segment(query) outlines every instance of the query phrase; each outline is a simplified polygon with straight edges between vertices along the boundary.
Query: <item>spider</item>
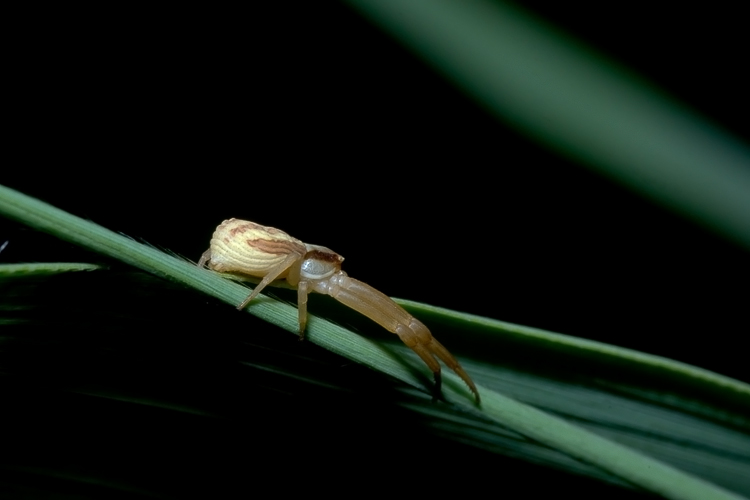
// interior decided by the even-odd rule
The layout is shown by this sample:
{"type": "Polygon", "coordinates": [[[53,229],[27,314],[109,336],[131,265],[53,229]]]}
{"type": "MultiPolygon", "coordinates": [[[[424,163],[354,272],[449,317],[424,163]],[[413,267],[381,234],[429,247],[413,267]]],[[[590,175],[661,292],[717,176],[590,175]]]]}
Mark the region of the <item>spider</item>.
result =
{"type": "Polygon", "coordinates": [[[211,240],[209,249],[201,256],[198,266],[202,267],[207,264],[211,270],[241,277],[261,278],[259,284],[237,308],[242,311],[267,285],[284,286],[283,280],[290,286],[298,290],[298,317],[300,337],[302,340],[307,321],[308,293],[313,292],[329,295],[340,302],[366,316],[396,335],[425,362],[434,375],[436,393],[440,394],[441,382],[441,367],[436,357],[440,359],[466,383],[479,403],[480,397],[475,384],[450,352],[432,336],[427,327],[384,294],[363,282],[349,277],[341,268],[343,257],[327,248],[301,242],[281,230],[238,219],[229,219],[222,222],[216,229],[211,240]]]}

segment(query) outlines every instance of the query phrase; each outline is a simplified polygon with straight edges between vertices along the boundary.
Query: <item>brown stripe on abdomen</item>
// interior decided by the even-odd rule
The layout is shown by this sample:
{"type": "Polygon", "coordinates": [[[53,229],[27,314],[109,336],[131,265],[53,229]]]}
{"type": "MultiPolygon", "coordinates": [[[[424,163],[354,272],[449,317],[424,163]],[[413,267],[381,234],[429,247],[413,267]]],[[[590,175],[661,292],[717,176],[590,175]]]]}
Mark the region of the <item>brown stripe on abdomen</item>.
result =
{"type": "Polygon", "coordinates": [[[247,239],[246,242],[249,246],[255,250],[270,254],[281,255],[287,255],[293,253],[304,255],[305,251],[305,247],[292,241],[262,239],[247,239]]]}

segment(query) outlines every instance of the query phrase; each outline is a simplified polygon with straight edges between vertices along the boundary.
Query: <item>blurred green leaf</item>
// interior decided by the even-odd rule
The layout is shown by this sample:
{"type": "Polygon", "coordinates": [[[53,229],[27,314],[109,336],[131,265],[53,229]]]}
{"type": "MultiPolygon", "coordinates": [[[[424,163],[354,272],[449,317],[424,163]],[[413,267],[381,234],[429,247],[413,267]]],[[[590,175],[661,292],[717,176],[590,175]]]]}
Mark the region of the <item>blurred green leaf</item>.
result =
{"type": "Polygon", "coordinates": [[[748,247],[750,242],[750,147],[656,89],[650,84],[551,26],[504,1],[478,0],[444,0],[404,2],[397,0],[347,0],[363,15],[409,48],[495,115],[552,148],[703,224],[748,247]]]}

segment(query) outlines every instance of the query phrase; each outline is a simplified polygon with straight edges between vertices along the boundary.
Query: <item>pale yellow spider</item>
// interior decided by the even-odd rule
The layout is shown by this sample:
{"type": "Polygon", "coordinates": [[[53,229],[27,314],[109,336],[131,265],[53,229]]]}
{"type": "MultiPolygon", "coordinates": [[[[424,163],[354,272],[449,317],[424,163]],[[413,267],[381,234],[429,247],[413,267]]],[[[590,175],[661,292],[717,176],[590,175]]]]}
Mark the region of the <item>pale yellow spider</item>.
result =
{"type": "Polygon", "coordinates": [[[349,277],[340,267],[344,258],[327,248],[304,243],[277,229],[238,219],[229,219],[221,223],[216,229],[211,240],[209,249],[201,257],[198,266],[202,267],[207,263],[211,270],[236,276],[262,278],[250,295],[237,308],[242,311],[267,285],[283,285],[283,281],[298,290],[298,315],[300,339],[303,335],[307,321],[307,308],[308,294],[313,291],[330,296],[366,316],[396,335],[424,361],[433,372],[438,395],[441,387],[441,368],[436,356],[464,380],[479,404],[480,397],[475,384],[450,352],[435,339],[425,325],[411,315],[387,296],[365,283],[349,277]]]}

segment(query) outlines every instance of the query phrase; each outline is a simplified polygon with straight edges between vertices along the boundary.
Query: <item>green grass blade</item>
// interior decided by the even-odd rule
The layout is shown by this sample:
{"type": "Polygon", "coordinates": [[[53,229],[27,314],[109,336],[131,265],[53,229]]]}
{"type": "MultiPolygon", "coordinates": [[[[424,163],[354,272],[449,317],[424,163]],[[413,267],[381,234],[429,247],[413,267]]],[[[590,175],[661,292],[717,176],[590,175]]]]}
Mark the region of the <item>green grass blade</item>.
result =
{"type": "MultiPolygon", "coordinates": [[[[315,402],[317,416],[328,423],[309,431],[339,439],[336,422],[352,418],[359,429],[392,429],[380,446],[401,446],[400,432],[435,434],[428,447],[442,453],[446,438],[479,449],[460,452],[464,471],[471,472],[488,460],[480,449],[619,484],[630,485],[599,469],[498,425],[478,412],[469,413],[456,406],[432,403],[424,391],[431,381],[409,351],[397,342],[379,342],[400,363],[413,371],[423,385],[422,392],[396,385],[354,366],[343,367],[337,356],[307,358],[318,351],[290,339],[278,338],[276,327],[263,322],[248,322],[230,307],[212,307],[189,290],[139,272],[115,270],[95,273],[64,273],[59,276],[15,275],[0,281],[0,346],[17,346],[9,350],[0,348],[0,371],[21,379],[31,376],[56,386],[62,383],[67,392],[211,418],[244,420],[244,416],[226,412],[226,405],[246,404],[254,414],[262,404],[266,415],[272,406],[277,412],[295,414],[301,397],[315,402]],[[340,406],[356,405],[357,399],[366,400],[367,408],[342,417],[340,406]],[[268,391],[296,394],[296,398],[271,402],[268,391]],[[95,361],[103,352],[120,353],[103,367],[95,361]],[[230,380],[220,375],[240,360],[245,370],[232,369],[230,380]],[[407,408],[413,415],[382,415],[399,407],[407,408]],[[212,353],[231,345],[231,355],[217,359],[212,353]],[[223,394],[235,387],[230,399],[217,401],[213,394],[223,394]],[[81,377],[64,367],[73,361],[81,377]],[[143,370],[150,359],[154,364],[152,373],[143,370]],[[55,360],[51,366],[40,364],[51,355],[55,360]],[[195,392],[195,380],[207,390],[195,392]],[[181,380],[176,387],[169,379],[181,380]]],[[[750,462],[750,436],[734,429],[750,429],[748,419],[714,404],[712,413],[696,412],[695,404],[684,406],[651,387],[659,378],[649,376],[644,385],[654,394],[647,398],[631,395],[633,383],[622,370],[606,373],[595,371],[593,384],[580,374],[589,370],[583,358],[571,364],[571,353],[552,353],[568,362],[561,373],[537,369],[547,358],[544,343],[526,349],[505,345],[502,331],[494,331],[481,350],[494,353],[507,351],[528,361],[515,367],[500,360],[496,367],[473,356],[460,356],[468,370],[484,386],[528,405],[535,406],[606,438],[634,448],[691,473],[738,492],[750,492],[750,484],[742,478],[750,462]],[[615,384],[629,384],[631,392],[609,390],[615,384]]],[[[489,333],[474,322],[462,322],[448,330],[440,323],[440,335],[454,335],[449,344],[460,349],[474,344],[489,333]]],[[[342,313],[349,311],[326,297],[317,296],[311,310],[348,322],[342,313]]],[[[390,339],[374,326],[371,337],[390,339]]],[[[459,380],[447,380],[456,390],[462,390],[459,380]]]]}
{"type": "MultiPolygon", "coordinates": [[[[576,458],[595,465],[631,482],[669,498],[690,499],[727,499],[740,497],[720,487],[565,421],[502,395],[483,384],[477,384],[484,400],[481,409],[475,406],[468,391],[454,375],[447,373],[444,394],[447,401],[521,433],[527,437],[563,451],[576,458]]],[[[230,304],[237,304],[247,294],[247,289],[188,263],[136,242],[10,189],[0,186],[0,213],[42,230],[158,275],[194,288],[230,304]]],[[[318,318],[310,318],[308,340],[353,360],[388,374],[413,386],[423,388],[427,369],[405,363],[402,356],[386,346],[366,339],[348,330],[318,318]]],[[[296,312],[293,307],[264,297],[248,309],[251,313],[291,332],[296,332],[296,312]]]]}
{"type": "Polygon", "coordinates": [[[9,276],[20,275],[34,275],[57,274],[65,272],[69,272],[88,271],[102,269],[102,266],[86,263],[23,263],[21,264],[0,264],[0,278],[9,276]]]}
{"type": "Polygon", "coordinates": [[[493,334],[505,336],[517,342],[531,343],[563,356],[569,353],[593,358],[604,364],[627,366],[644,372],[658,380],[670,379],[679,381],[695,390],[699,387],[743,405],[750,411],[750,384],[707,370],[671,359],[613,345],[525,326],[482,317],[397,298],[397,302],[419,317],[431,318],[434,322],[439,324],[454,323],[470,324],[493,334]]]}

